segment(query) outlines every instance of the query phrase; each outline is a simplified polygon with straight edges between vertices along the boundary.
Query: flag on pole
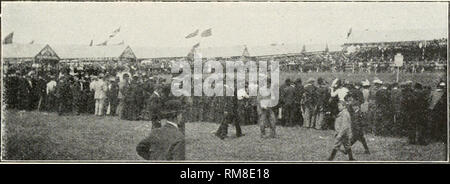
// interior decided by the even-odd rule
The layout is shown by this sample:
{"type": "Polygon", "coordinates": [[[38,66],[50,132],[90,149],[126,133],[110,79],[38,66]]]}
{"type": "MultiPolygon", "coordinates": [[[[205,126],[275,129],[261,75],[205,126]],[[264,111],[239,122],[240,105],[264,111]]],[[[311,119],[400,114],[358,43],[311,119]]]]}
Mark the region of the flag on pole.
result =
{"type": "Polygon", "coordinates": [[[184,37],[187,39],[192,38],[198,35],[199,31],[199,29],[197,29],[197,30],[191,33],[184,37]]]}
{"type": "Polygon", "coordinates": [[[200,46],[200,42],[194,45],[193,46],[189,53],[188,53],[187,57],[192,58],[194,57],[194,53],[197,47],[198,48],[200,46]]]}
{"type": "Polygon", "coordinates": [[[107,40],[101,43],[96,45],[97,46],[106,46],[108,41],[107,40]]]}
{"type": "Polygon", "coordinates": [[[34,44],[34,40],[33,40],[28,44],[34,44]]]}
{"type": "Polygon", "coordinates": [[[347,34],[347,37],[346,38],[348,39],[352,32],[352,28],[350,28],[347,34]]]}
{"type": "Polygon", "coordinates": [[[109,36],[109,38],[111,38],[117,35],[120,31],[120,27],[118,28],[112,32],[109,36]]]}
{"type": "Polygon", "coordinates": [[[212,29],[210,28],[206,30],[201,33],[201,37],[208,37],[212,35],[212,29]]]}
{"type": "Polygon", "coordinates": [[[93,41],[92,39],[89,45],[89,46],[93,46],[93,41]]]}
{"type": "Polygon", "coordinates": [[[117,27],[117,29],[112,32],[114,33],[119,33],[120,31],[120,27],[121,29],[120,25],[118,29],[117,27]]]}
{"type": "Polygon", "coordinates": [[[196,44],[193,46],[193,50],[194,49],[200,46],[200,42],[196,44]]]}
{"type": "Polygon", "coordinates": [[[13,40],[13,38],[14,32],[12,32],[6,36],[3,41],[3,44],[12,44],[13,40]]]}
{"type": "Polygon", "coordinates": [[[242,56],[247,57],[249,57],[250,56],[247,46],[244,46],[244,48],[242,56]]]}

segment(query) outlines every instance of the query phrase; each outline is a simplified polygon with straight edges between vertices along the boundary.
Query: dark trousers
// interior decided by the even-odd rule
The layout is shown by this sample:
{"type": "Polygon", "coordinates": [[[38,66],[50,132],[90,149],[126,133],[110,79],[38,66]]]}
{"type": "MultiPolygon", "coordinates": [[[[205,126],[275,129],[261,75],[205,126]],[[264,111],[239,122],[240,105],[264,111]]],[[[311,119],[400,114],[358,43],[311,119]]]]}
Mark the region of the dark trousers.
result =
{"type": "Polygon", "coordinates": [[[216,135],[222,139],[226,137],[228,133],[228,124],[234,124],[236,131],[236,136],[239,137],[242,135],[242,132],[239,121],[235,114],[227,114],[223,119],[221,122],[219,127],[217,131],[216,130],[216,135]]]}
{"type": "Polygon", "coordinates": [[[108,97],[106,100],[106,104],[105,102],[106,108],[105,106],[106,110],[109,104],[110,110],[110,115],[115,116],[116,114],[117,105],[118,105],[117,97],[108,97]]]}
{"type": "Polygon", "coordinates": [[[284,126],[294,126],[299,124],[299,119],[296,117],[299,116],[295,113],[298,113],[298,109],[292,105],[287,105],[282,107],[282,118],[284,122],[284,123],[281,124],[284,126]]]}
{"type": "Polygon", "coordinates": [[[416,116],[412,116],[410,120],[411,120],[410,123],[408,130],[408,140],[410,144],[425,144],[425,138],[426,124],[423,119],[416,116]]]}

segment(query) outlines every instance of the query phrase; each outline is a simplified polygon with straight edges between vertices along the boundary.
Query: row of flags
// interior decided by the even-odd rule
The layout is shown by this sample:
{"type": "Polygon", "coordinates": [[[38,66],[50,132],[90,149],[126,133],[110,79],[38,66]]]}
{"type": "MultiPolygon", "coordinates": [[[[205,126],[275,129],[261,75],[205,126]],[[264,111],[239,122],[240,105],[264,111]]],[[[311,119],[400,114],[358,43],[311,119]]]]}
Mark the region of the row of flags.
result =
{"type": "MultiPolygon", "coordinates": [[[[202,30],[201,34],[199,29],[195,30],[194,32],[190,33],[184,37],[187,39],[193,38],[199,35],[199,33],[200,33],[200,37],[208,37],[212,36],[212,28],[210,28],[203,31],[202,30]]],[[[200,46],[200,42],[199,42],[192,46],[192,47],[190,51],[187,56],[187,57],[192,58],[194,57],[195,50],[200,46]]]]}

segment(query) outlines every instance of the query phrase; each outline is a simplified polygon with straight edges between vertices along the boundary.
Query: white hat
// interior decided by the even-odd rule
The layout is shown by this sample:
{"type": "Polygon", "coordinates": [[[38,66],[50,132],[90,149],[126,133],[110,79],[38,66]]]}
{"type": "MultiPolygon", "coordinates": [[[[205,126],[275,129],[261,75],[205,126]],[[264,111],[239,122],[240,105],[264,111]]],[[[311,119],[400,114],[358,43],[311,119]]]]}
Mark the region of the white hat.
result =
{"type": "Polygon", "coordinates": [[[314,83],[315,81],[315,79],[313,78],[309,78],[307,81],[307,83],[314,83]]]}
{"type": "Polygon", "coordinates": [[[376,78],[373,80],[373,83],[378,84],[382,84],[383,83],[380,79],[376,78]]]}
{"type": "Polygon", "coordinates": [[[365,81],[362,81],[362,86],[370,86],[370,82],[366,79],[365,81]]]}

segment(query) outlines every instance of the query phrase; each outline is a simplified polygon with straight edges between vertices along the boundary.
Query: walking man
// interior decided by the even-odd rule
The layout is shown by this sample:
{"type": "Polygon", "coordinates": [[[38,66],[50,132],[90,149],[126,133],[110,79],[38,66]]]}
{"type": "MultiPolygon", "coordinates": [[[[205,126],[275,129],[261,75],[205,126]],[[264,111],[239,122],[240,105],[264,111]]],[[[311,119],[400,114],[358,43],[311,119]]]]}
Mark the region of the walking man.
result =
{"type": "Polygon", "coordinates": [[[352,136],[351,127],[351,117],[349,112],[346,106],[347,106],[345,101],[339,101],[338,106],[338,108],[339,112],[335,121],[335,131],[336,131],[335,135],[334,146],[328,160],[331,161],[335,158],[337,152],[340,148],[342,146],[344,147],[345,151],[348,155],[349,161],[354,160],[352,153],[350,140],[352,136]]]}

